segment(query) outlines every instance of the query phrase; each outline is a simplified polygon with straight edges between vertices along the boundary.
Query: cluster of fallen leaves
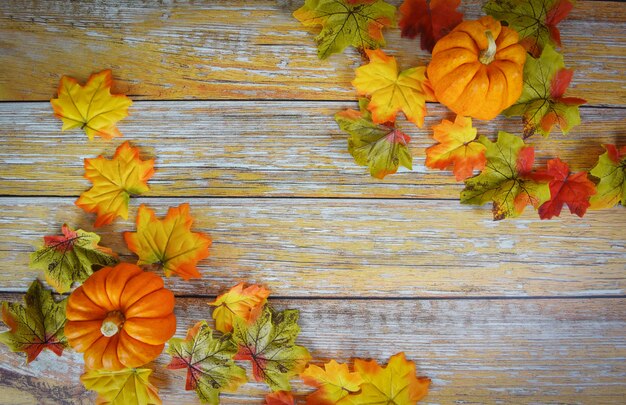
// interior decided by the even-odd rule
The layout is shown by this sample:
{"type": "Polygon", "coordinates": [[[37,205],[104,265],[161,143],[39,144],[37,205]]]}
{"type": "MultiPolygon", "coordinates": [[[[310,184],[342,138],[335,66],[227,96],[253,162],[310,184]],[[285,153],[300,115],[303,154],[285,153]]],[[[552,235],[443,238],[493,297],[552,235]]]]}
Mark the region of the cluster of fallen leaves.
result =
{"type": "MultiPolygon", "coordinates": [[[[430,379],[416,376],[415,364],[405,359],[404,353],[395,354],[384,368],[375,362],[355,359],[353,373],[346,364],[339,364],[332,360],[322,368],[308,364],[312,357],[306,348],[297,344],[299,311],[292,309],[277,311],[267,303],[270,291],[262,286],[239,283],[210,303],[215,330],[203,319],[189,329],[185,338],[171,338],[166,351],[171,357],[167,369],[186,369],[186,390],[194,390],[203,403],[218,404],[220,392],[234,392],[248,380],[246,369],[240,365],[249,363],[254,381],[266,383],[272,392],[266,399],[266,404],[296,404],[289,381],[298,375],[317,390],[306,398],[306,404],[414,403],[427,394],[430,379]]],[[[170,209],[161,220],[150,207],[140,204],[136,216],[136,231],[122,233],[128,249],[138,256],[137,264],[145,269],[163,273],[166,278],[176,274],[185,280],[201,278],[196,263],[209,256],[211,238],[204,233],[192,231],[193,220],[188,203],[170,209]]],[[[85,160],[85,177],[94,184],[74,203],[88,213],[96,214],[94,227],[106,226],[118,217],[128,218],[130,197],[150,191],[147,183],[154,173],[154,159],[141,160],[139,148],[124,141],[110,160],[102,156],[85,160]]],[[[36,278],[25,295],[25,304],[2,302],[2,320],[10,329],[0,334],[0,341],[14,351],[24,352],[30,364],[45,348],[60,356],[69,345],[65,335],[67,298],[58,299],[36,278]]],[[[46,283],[58,293],[65,293],[84,282],[99,269],[118,264],[118,255],[109,248],[101,246],[98,234],[63,224],[60,235],[44,236],[42,245],[30,255],[30,266],[43,271],[46,283]]],[[[84,87],[68,76],[61,79],[58,98],[52,100],[55,115],[63,120],[63,129],[82,128],[89,137],[100,136],[106,139],[121,136],[115,124],[127,115],[131,101],[123,95],[111,95],[111,71],[105,71],[91,76],[84,87]]],[[[98,393],[98,403],[120,405],[161,404],[157,389],[150,381],[151,368],[128,368],[114,371],[94,368],[86,370],[80,379],[85,387],[98,393]]]]}
{"type": "MultiPolygon", "coordinates": [[[[585,103],[583,99],[565,96],[574,72],[565,67],[563,56],[554,49],[562,45],[558,25],[573,8],[574,0],[490,0],[483,7],[483,11],[517,31],[529,55],[524,66],[524,84],[522,94],[515,104],[504,111],[503,115],[521,117],[523,126],[519,136],[500,131],[495,142],[484,136],[478,136],[470,118],[459,116],[452,122],[445,119],[432,127],[433,137],[438,143],[426,149],[426,166],[435,169],[451,169],[457,181],[465,181],[465,188],[461,193],[461,203],[481,205],[492,201],[494,220],[521,215],[527,205],[535,207],[543,220],[559,215],[564,205],[568,206],[571,213],[582,217],[588,208],[598,209],[626,203],[626,164],[623,147],[620,151],[615,145],[604,145],[607,151],[589,172],[571,173],[567,164],[558,158],[548,160],[546,167],[533,169],[534,149],[524,141],[537,132],[547,137],[556,126],[564,135],[580,123],[579,106],[585,103]]],[[[317,39],[319,56],[322,60],[351,46],[358,48],[366,63],[356,69],[353,84],[359,97],[359,111],[350,109],[335,114],[335,119],[342,130],[348,133],[348,150],[359,165],[368,166],[371,176],[381,179],[398,171],[401,166],[412,171],[411,138],[397,125],[396,118],[401,111],[408,120],[421,129],[427,112],[425,102],[436,101],[423,66],[400,69],[395,57],[386,55],[380,48],[386,44],[381,30],[396,26],[396,9],[382,0],[307,0],[293,15],[307,27],[322,26],[317,39]]],[[[461,0],[405,0],[399,8],[399,25],[402,37],[413,38],[420,36],[422,49],[431,52],[435,44],[463,20],[463,14],[457,10],[461,0]]]]}

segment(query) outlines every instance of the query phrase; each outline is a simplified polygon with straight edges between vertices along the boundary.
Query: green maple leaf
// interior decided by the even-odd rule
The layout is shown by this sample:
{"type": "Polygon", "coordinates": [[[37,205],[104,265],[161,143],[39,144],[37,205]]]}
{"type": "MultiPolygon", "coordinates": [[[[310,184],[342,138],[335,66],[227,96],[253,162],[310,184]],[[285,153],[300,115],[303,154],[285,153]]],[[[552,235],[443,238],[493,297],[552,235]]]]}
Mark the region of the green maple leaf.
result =
{"type": "Polygon", "coordinates": [[[299,315],[299,310],[285,310],[281,312],[276,312],[266,306],[254,324],[250,325],[244,320],[236,317],[233,334],[233,339],[239,346],[239,352],[234,358],[238,360],[250,360],[252,364],[253,374],[256,381],[265,381],[273,391],[290,391],[290,379],[303,371],[311,357],[307,349],[294,343],[300,330],[297,323],[299,315]]]}
{"type": "Polygon", "coordinates": [[[572,9],[574,4],[574,0],[490,0],[483,7],[484,12],[499,20],[504,21],[519,33],[521,42],[532,55],[537,57],[546,45],[561,46],[560,33],[557,27],[558,23],[564,19],[572,9]]]}
{"type": "Polygon", "coordinates": [[[536,208],[548,200],[551,196],[549,186],[550,177],[545,173],[531,171],[534,160],[534,149],[525,145],[521,138],[500,130],[497,142],[492,142],[482,135],[478,141],[486,146],[485,156],[487,161],[484,169],[480,174],[465,181],[466,188],[461,192],[461,203],[480,205],[493,201],[493,207],[494,221],[520,215],[528,204],[532,204],[536,208]]]}
{"type": "Polygon", "coordinates": [[[334,53],[342,52],[350,44],[360,50],[367,49],[376,49],[385,45],[385,41],[381,31],[383,27],[395,26],[395,7],[379,0],[306,0],[305,4],[292,14],[305,26],[322,26],[322,30],[316,38],[318,45],[318,57],[323,60],[334,53]]]}
{"type": "Polygon", "coordinates": [[[571,80],[574,71],[565,68],[562,55],[556,52],[552,47],[547,45],[539,58],[528,57],[524,67],[524,85],[522,94],[515,104],[504,111],[506,116],[522,116],[525,124],[523,137],[527,138],[537,131],[545,136],[549,135],[554,125],[558,124],[563,134],[567,134],[572,128],[580,124],[579,105],[586,103],[583,99],[567,97],[562,97],[571,80]]]}
{"type": "Polygon", "coordinates": [[[189,330],[185,339],[173,338],[169,341],[169,347],[167,351],[173,357],[167,368],[172,369],[187,368],[186,390],[195,390],[202,403],[219,404],[219,394],[223,391],[233,392],[242,384],[247,381],[245,370],[234,363],[233,356],[237,353],[238,347],[230,338],[230,334],[213,337],[213,331],[208,325],[206,321],[201,321],[189,330]]]}
{"type": "Polygon", "coordinates": [[[349,134],[348,143],[348,149],[357,164],[369,167],[371,176],[383,179],[386,175],[396,173],[400,165],[412,170],[412,157],[408,147],[410,137],[397,129],[393,123],[377,124],[373,123],[370,113],[367,108],[369,101],[365,98],[360,98],[359,103],[360,111],[348,109],[336,114],[335,119],[341,129],[349,134]]]}
{"type": "Polygon", "coordinates": [[[66,300],[55,302],[50,291],[46,290],[39,280],[35,280],[29,288],[24,298],[26,306],[16,303],[2,302],[2,320],[11,329],[0,334],[0,342],[5,344],[14,352],[26,352],[28,362],[35,360],[42,350],[47,349],[60,356],[67,344],[63,331],[66,320],[65,314],[66,300]]]}
{"type": "Polygon", "coordinates": [[[112,265],[118,262],[115,254],[110,249],[99,246],[100,237],[96,234],[79,229],[75,231],[65,224],[62,227],[63,236],[44,236],[44,245],[30,256],[30,267],[43,270],[47,281],[57,292],[62,293],[69,291],[73,282],[84,282],[93,272],[93,266],[102,267],[112,265]]]}
{"type": "Polygon", "coordinates": [[[610,208],[617,204],[621,201],[621,205],[626,205],[626,145],[619,149],[614,145],[608,144],[604,145],[606,152],[599,157],[598,162],[590,172],[590,174],[600,179],[597,185],[597,194],[593,195],[590,200],[591,208],[595,209],[610,208]]]}

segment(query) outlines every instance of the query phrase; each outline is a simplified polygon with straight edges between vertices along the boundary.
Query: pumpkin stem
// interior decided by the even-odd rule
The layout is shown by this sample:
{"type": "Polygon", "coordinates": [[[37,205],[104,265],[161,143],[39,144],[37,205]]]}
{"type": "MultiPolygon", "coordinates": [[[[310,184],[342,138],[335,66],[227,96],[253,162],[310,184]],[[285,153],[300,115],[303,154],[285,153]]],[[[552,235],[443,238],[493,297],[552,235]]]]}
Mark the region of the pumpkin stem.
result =
{"type": "Polygon", "coordinates": [[[479,59],[480,62],[486,65],[491,63],[494,60],[496,52],[496,43],[492,33],[490,30],[486,30],[485,33],[488,43],[488,47],[480,52],[479,59]]]}
{"type": "Polygon", "coordinates": [[[106,317],[103,321],[101,327],[101,332],[103,336],[107,337],[111,337],[119,332],[125,320],[124,315],[119,311],[113,311],[108,313],[106,317]]]}

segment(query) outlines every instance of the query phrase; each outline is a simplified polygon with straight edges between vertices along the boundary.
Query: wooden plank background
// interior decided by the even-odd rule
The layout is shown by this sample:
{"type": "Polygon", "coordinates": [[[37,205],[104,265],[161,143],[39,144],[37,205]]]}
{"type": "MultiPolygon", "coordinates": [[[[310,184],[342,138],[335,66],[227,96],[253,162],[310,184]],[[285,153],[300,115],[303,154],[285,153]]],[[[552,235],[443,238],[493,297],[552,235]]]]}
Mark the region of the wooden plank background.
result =
{"type": "MultiPolygon", "coordinates": [[[[565,212],[559,220],[541,221],[531,209],[517,219],[492,223],[490,208],[463,206],[457,201],[461,187],[449,173],[425,169],[424,149],[432,144],[429,128],[443,117],[452,118],[441,106],[429,103],[426,124],[421,130],[406,121],[399,124],[412,136],[413,172],[401,172],[382,181],[370,178],[366,169],[355,165],[346,150],[346,137],[332,120],[335,112],[357,106],[350,82],[361,58],[353,49],[319,62],[313,38],[315,31],[304,28],[290,15],[302,1],[118,2],[110,0],[81,2],[4,0],[0,5],[0,300],[20,301],[29,283],[40,274],[28,267],[28,256],[44,235],[57,233],[63,222],[92,231],[93,219],[72,204],[89,185],[83,177],[82,159],[103,154],[109,158],[121,140],[89,142],[81,132],[62,132],[49,104],[63,73],[83,81],[92,73],[109,67],[115,75],[115,90],[129,94],[135,100],[130,116],[118,127],[146,156],[158,159],[149,194],[131,200],[131,217],[100,229],[104,245],[115,249],[126,260],[134,260],[121,239],[120,231],[132,230],[136,207],[144,202],[162,214],[170,207],[189,201],[199,231],[208,232],[214,239],[210,257],[199,266],[204,279],[186,282],[174,277],[165,281],[177,295],[178,337],[197,320],[209,317],[208,300],[239,281],[261,283],[273,290],[275,307],[301,309],[301,343],[311,349],[316,362],[367,356],[382,361],[401,350],[434,382],[425,403],[622,403],[626,393],[626,277],[626,215],[623,207],[590,212],[582,220],[565,212]]],[[[532,137],[539,163],[558,155],[575,170],[590,170],[605,143],[626,144],[626,94],[624,85],[626,51],[625,8],[617,2],[579,0],[570,17],[560,25],[566,66],[577,69],[569,95],[589,100],[581,110],[582,124],[566,136],[556,133],[549,138],[532,137]]],[[[30,365],[0,346],[0,404],[92,403],[94,396],[81,387],[82,357],[69,352],[60,359],[48,353],[30,365]]],[[[197,403],[194,393],[183,393],[184,374],[163,370],[167,355],[155,361],[155,380],[166,403],[197,403]]],[[[405,67],[428,62],[428,55],[394,29],[386,31],[387,49],[405,67]]],[[[236,394],[224,395],[224,404],[259,404],[268,388],[251,382],[236,394]]],[[[498,130],[520,132],[519,120],[499,118],[491,122],[475,122],[481,134],[494,137],[498,130]]],[[[480,16],[480,0],[462,1],[467,18],[480,16]]],[[[296,380],[294,390],[303,398],[308,389],[296,380]]]]}

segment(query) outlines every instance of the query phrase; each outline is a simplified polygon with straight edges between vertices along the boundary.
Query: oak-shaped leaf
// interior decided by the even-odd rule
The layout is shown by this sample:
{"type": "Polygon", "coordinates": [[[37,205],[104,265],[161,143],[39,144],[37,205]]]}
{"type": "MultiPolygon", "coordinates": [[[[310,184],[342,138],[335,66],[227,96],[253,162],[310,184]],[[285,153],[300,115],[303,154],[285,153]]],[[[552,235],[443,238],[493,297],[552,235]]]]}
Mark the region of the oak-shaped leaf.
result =
{"type": "Polygon", "coordinates": [[[172,361],[168,364],[167,369],[187,368],[186,390],[195,390],[201,402],[215,405],[219,403],[219,395],[221,391],[232,392],[247,381],[245,370],[234,363],[233,356],[237,353],[238,347],[231,339],[229,335],[222,335],[214,336],[213,330],[209,327],[206,321],[201,321],[187,331],[186,339],[171,338],[167,352],[172,356],[172,361]]]}
{"type": "Polygon", "coordinates": [[[412,157],[408,145],[411,138],[406,134],[397,128],[393,122],[381,124],[376,124],[372,121],[371,114],[367,108],[369,101],[365,98],[360,98],[359,103],[360,111],[348,109],[336,114],[335,119],[341,129],[349,134],[348,143],[348,149],[357,164],[364,166],[369,166],[370,174],[374,177],[383,179],[386,175],[396,173],[399,167],[402,166],[410,170],[412,169],[412,157]]]}
{"type": "Polygon", "coordinates": [[[588,179],[587,172],[582,171],[575,174],[571,173],[567,164],[558,158],[547,161],[547,173],[553,178],[549,183],[551,198],[540,206],[538,211],[541,219],[550,219],[555,216],[559,216],[564,204],[567,204],[571,213],[583,217],[590,204],[589,198],[596,193],[595,184],[588,179]]]}
{"type": "Polygon", "coordinates": [[[57,292],[62,293],[69,291],[73,283],[85,281],[93,272],[94,267],[98,268],[112,265],[118,262],[117,255],[110,249],[98,245],[100,238],[96,233],[87,232],[81,229],[74,230],[65,223],[62,227],[62,235],[45,236],[43,246],[30,255],[30,267],[43,270],[48,284],[52,286],[57,292]]]}
{"type": "Polygon", "coordinates": [[[472,121],[470,117],[457,116],[454,123],[444,119],[440,124],[433,126],[433,138],[440,143],[426,149],[426,160],[425,165],[430,168],[434,168],[442,170],[453,167],[453,172],[457,181],[461,181],[472,176],[474,170],[483,170],[486,162],[485,153],[486,147],[477,140],[477,130],[472,127],[472,121]]]}
{"type": "Polygon", "coordinates": [[[419,33],[421,44],[421,49],[425,50],[432,51],[436,42],[457,26],[463,20],[463,14],[455,9],[460,5],[460,0],[431,0],[427,2],[426,0],[405,0],[399,8],[399,10],[402,16],[399,22],[402,37],[415,38],[419,33]]]}
{"type": "Polygon", "coordinates": [[[359,393],[349,395],[342,401],[340,405],[349,404],[355,405],[374,404],[400,404],[405,405],[414,404],[427,395],[430,383],[430,379],[426,377],[416,377],[415,362],[407,361],[403,352],[392,355],[386,367],[381,367],[375,360],[367,361],[360,359],[355,359],[354,368],[364,381],[359,393]]]}
{"type": "Polygon", "coordinates": [[[490,0],[482,7],[485,13],[505,22],[519,33],[521,43],[533,57],[538,57],[547,45],[556,46],[561,46],[560,35],[557,25],[567,16],[574,6],[574,0],[490,0]]]}
{"type": "Polygon", "coordinates": [[[290,391],[278,391],[267,394],[265,398],[265,405],[295,405],[295,399],[290,391]]]}
{"type": "Polygon", "coordinates": [[[322,368],[311,363],[304,372],[300,375],[304,383],[318,389],[307,397],[306,405],[332,405],[337,404],[344,398],[350,394],[359,391],[361,385],[364,381],[360,374],[356,372],[350,372],[347,364],[339,364],[334,359],[327,363],[322,368]]]}
{"type": "Polygon", "coordinates": [[[112,160],[108,160],[101,156],[94,159],[85,159],[84,163],[85,169],[85,177],[94,184],[88,191],[82,193],[75,204],[87,212],[96,213],[97,217],[94,226],[99,227],[111,223],[117,216],[127,219],[130,196],[142,194],[149,190],[147,183],[154,173],[154,159],[144,160],[139,159],[139,150],[126,141],[117,148],[112,160]]]}
{"type": "Polygon", "coordinates": [[[252,364],[253,375],[256,382],[265,381],[272,391],[285,390],[290,390],[289,380],[303,371],[311,357],[307,348],[294,344],[300,330],[297,323],[299,315],[299,310],[285,310],[281,312],[276,312],[266,305],[263,311],[254,324],[250,325],[244,320],[236,318],[232,337],[239,347],[235,360],[250,360],[252,364]]]}
{"type": "Polygon", "coordinates": [[[426,79],[424,66],[416,67],[399,72],[396,60],[393,56],[388,56],[381,50],[365,50],[370,62],[355,69],[356,76],[352,83],[360,96],[370,96],[371,100],[367,108],[372,114],[372,121],[376,123],[395,122],[397,113],[401,110],[410,121],[422,128],[426,111],[425,103],[429,97],[428,89],[424,88],[426,79]]]}
{"type": "Polygon", "coordinates": [[[487,138],[481,135],[480,140],[486,147],[485,156],[487,161],[485,168],[480,174],[465,181],[465,188],[461,193],[461,203],[466,204],[482,205],[488,202],[493,202],[493,214],[494,220],[499,220],[520,215],[527,205],[531,204],[536,208],[550,199],[550,192],[549,183],[551,176],[544,172],[532,170],[534,159],[534,148],[526,146],[521,138],[503,131],[499,131],[497,142],[492,142],[487,138]]]}
{"type": "Polygon", "coordinates": [[[253,323],[260,314],[267,301],[270,291],[264,287],[259,285],[252,285],[244,288],[244,283],[242,282],[233,287],[227,292],[222,294],[209,304],[216,307],[213,311],[212,316],[215,321],[216,329],[224,333],[232,331],[235,318],[243,319],[249,323],[253,323]]]}
{"type": "Polygon", "coordinates": [[[134,369],[129,368],[117,371],[98,369],[89,370],[79,378],[86,389],[94,391],[98,393],[98,397],[96,401],[98,405],[158,405],[162,403],[158,395],[158,389],[150,383],[149,377],[152,372],[152,369],[134,369]]]}
{"type": "Polygon", "coordinates": [[[106,139],[122,136],[116,126],[117,122],[128,115],[128,109],[133,102],[124,95],[114,95],[110,93],[112,81],[112,74],[110,70],[105,70],[90,76],[86,84],[82,86],[73,78],[64,75],[59,82],[58,97],[51,100],[55,116],[61,119],[63,123],[62,130],[80,128],[84,130],[91,141],[96,135],[106,139]]]}
{"type": "Polygon", "coordinates": [[[39,280],[35,280],[30,286],[24,298],[26,305],[7,302],[2,302],[2,320],[10,329],[0,334],[0,342],[8,346],[11,351],[26,353],[28,363],[36,359],[43,349],[49,349],[60,357],[67,343],[63,330],[66,320],[65,312],[66,300],[56,302],[53,297],[51,291],[45,289],[39,280]]]}
{"type": "Polygon", "coordinates": [[[616,145],[606,144],[604,147],[607,151],[600,156],[597,163],[589,173],[600,181],[597,185],[597,194],[591,197],[590,201],[591,205],[591,209],[597,209],[610,208],[621,202],[622,206],[626,205],[626,145],[618,149],[616,145]]]}
{"type": "Polygon", "coordinates": [[[522,94],[515,104],[504,111],[505,116],[522,116],[524,123],[524,138],[531,136],[537,131],[545,136],[549,135],[554,125],[558,125],[563,134],[567,134],[572,128],[580,124],[579,106],[587,102],[583,99],[563,96],[572,79],[573,70],[564,68],[563,56],[555,51],[549,44],[538,59],[528,57],[524,67],[524,83],[522,94]]]}
{"type": "Polygon", "coordinates": [[[194,220],[189,213],[189,204],[185,203],[177,207],[171,207],[163,220],[157,219],[153,210],[142,204],[138,210],[136,222],[137,232],[124,232],[124,238],[129,249],[139,257],[137,264],[141,266],[155,265],[163,269],[167,277],[174,273],[186,280],[193,278],[201,278],[196,266],[199,261],[209,256],[209,247],[212,242],[210,237],[202,233],[190,231],[194,220]]]}
{"type": "Polygon", "coordinates": [[[341,52],[350,45],[361,51],[367,49],[374,49],[384,46],[385,42],[382,32],[382,28],[394,26],[395,20],[395,7],[381,0],[306,0],[304,5],[292,14],[306,27],[322,26],[321,32],[317,35],[316,39],[318,46],[318,57],[323,60],[332,54],[341,52]]]}

